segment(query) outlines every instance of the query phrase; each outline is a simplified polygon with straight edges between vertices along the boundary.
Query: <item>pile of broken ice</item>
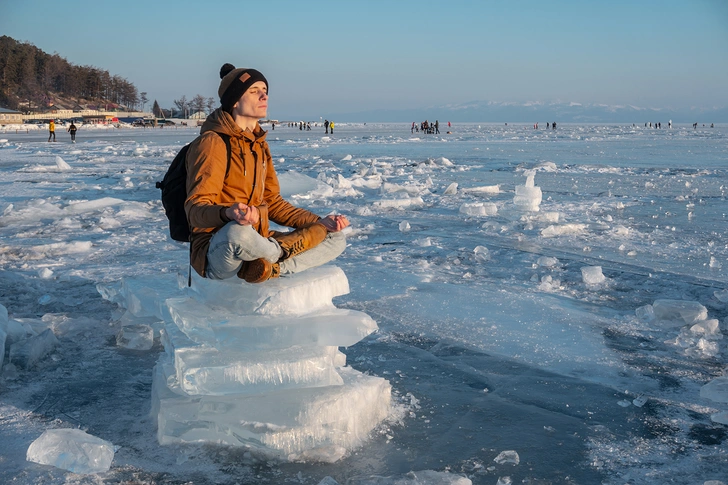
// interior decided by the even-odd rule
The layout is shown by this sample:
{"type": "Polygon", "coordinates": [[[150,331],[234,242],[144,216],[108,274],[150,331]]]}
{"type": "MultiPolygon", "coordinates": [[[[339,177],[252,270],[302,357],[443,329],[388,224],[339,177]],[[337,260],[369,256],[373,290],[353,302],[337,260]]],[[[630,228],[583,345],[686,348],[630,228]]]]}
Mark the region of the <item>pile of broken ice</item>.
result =
{"type": "MultiPolygon", "coordinates": [[[[635,310],[636,315],[641,321],[655,323],[664,327],[673,327],[679,330],[679,335],[664,342],[681,348],[687,356],[701,358],[712,358],[718,356],[720,350],[718,342],[724,338],[718,320],[709,318],[708,309],[697,301],[658,299],[653,304],[640,307],[635,310]]],[[[728,403],[728,371],[725,375],[716,378],[701,387],[700,396],[718,403],[728,403]]],[[[723,424],[728,424],[728,410],[711,414],[711,421],[723,424]]],[[[723,301],[720,297],[722,293],[716,292],[716,298],[723,301]]]]}
{"type": "Polygon", "coordinates": [[[18,369],[28,369],[32,367],[57,347],[58,341],[52,329],[45,325],[43,321],[28,321],[28,319],[9,319],[7,308],[0,303],[0,371],[4,366],[18,369]],[[7,352],[7,361],[5,357],[7,352]]]}
{"type": "Polygon", "coordinates": [[[326,266],[252,286],[238,279],[218,281],[201,278],[193,272],[190,288],[182,288],[169,276],[154,281],[125,279],[119,292],[100,286],[101,294],[125,308],[124,327],[135,327],[131,335],[145,334],[159,325],[164,351],[154,370],[151,414],[157,419],[159,444],[206,442],[248,447],[285,459],[309,458],[333,462],[362,443],[368,435],[389,413],[391,387],[385,379],[363,374],[346,366],[346,357],[337,347],[353,345],[377,329],[376,323],[364,312],[335,308],[331,299],[349,292],[348,280],[340,268],[326,266]]]}

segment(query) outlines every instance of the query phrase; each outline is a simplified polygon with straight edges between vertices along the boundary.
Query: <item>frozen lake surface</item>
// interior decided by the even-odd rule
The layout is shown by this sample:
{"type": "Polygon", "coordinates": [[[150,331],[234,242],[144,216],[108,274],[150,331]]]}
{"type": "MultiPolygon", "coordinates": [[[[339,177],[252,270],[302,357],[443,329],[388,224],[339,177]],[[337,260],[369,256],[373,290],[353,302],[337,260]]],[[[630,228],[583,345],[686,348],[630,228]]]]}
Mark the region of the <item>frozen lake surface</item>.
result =
{"type": "Polygon", "coordinates": [[[181,146],[195,138],[197,128],[80,130],[75,145],[59,134],[58,143],[45,143],[46,132],[0,133],[0,299],[11,317],[39,331],[51,327],[59,342],[53,353],[27,370],[5,365],[0,376],[0,482],[30,484],[63,483],[320,483],[327,475],[341,484],[396,483],[455,483],[459,476],[478,484],[514,483],[615,484],[694,483],[728,479],[728,428],[710,417],[728,410],[728,404],[700,397],[700,387],[725,373],[728,324],[728,127],[677,126],[659,130],[629,125],[559,125],[558,130],[534,130],[523,125],[457,124],[441,135],[411,134],[407,124],[337,124],[335,135],[280,126],[267,136],[284,192],[292,202],[320,214],[345,213],[353,223],[346,252],[335,262],[348,276],[351,293],[334,301],[338,307],[364,311],[377,321],[380,331],[344,351],[352,368],[390,380],[396,411],[360,449],[336,463],[272,463],[235,448],[158,446],[149,410],[153,366],[162,349],[158,341],[150,351],[129,351],[116,346],[120,312],[97,292],[97,284],[115,285],[124,277],[153,278],[163,273],[186,273],[187,246],[170,240],[156,184],[181,146]],[[110,472],[84,477],[24,460],[28,446],[48,428],[76,427],[118,446],[110,472]],[[650,318],[656,300],[698,301],[719,327],[712,333],[681,320],[650,318]],[[514,196],[538,192],[542,193],[537,212],[514,203],[514,196]],[[509,449],[518,453],[518,465],[494,459],[509,449]],[[425,480],[407,473],[440,472],[425,480]]]}

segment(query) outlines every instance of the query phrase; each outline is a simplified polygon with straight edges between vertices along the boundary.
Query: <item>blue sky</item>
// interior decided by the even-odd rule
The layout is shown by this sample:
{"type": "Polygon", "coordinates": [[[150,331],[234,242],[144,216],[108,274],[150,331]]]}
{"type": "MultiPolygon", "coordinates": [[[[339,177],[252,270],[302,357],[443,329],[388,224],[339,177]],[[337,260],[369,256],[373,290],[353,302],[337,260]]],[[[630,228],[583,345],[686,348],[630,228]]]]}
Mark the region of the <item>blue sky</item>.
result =
{"type": "Polygon", "coordinates": [[[728,106],[728,0],[599,1],[517,0],[494,2],[483,0],[394,1],[219,1],[94,1],[0,0],[0,34],[33,44],[49,53],[56,52],[73,64],[95,66],[126,78],[166,108],[180,95],[217,97],[219,67],[226,62],[263,71],[270,83],[270,115],[274,117],[363,111],[369,109],[405,109],[480,101],[555,101],[635,105],[645,107],[728,106]]]}

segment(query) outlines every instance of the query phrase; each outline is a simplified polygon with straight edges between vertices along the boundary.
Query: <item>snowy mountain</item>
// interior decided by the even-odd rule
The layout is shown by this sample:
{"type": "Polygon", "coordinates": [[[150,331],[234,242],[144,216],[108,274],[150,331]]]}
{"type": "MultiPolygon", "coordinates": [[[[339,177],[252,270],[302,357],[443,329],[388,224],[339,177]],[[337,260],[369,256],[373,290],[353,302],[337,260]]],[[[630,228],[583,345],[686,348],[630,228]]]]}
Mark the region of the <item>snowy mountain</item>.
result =
{"type": "Polygon", "coordinates": [[[670,119],[675,123],[721,123],[728,122],[728,107],[694,108],[685,109],[665,108],[648,108],[631,105],[586,104],[571,102],[527,102],[521,103],[485,101],[473,101],[468,103],[398,110],[373,110],[357,112],[344,112],[332,115],[329,118],[345,121],[411,122],[436,119],[463,122],[509,122],[544,123],[554,121],[562,123],[630,123],[643,124],[649,122],[666,124],[670,119]]]}

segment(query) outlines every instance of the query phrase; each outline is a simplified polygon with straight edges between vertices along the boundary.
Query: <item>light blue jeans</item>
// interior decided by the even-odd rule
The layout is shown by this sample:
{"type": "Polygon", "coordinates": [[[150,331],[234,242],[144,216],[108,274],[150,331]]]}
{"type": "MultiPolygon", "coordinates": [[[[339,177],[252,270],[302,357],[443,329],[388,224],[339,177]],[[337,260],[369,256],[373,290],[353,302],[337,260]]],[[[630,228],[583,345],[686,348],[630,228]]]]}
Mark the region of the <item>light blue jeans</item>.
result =
{"type": "MultiPolygon", "coordinates": [[[[251,261],[260,258],[264,258],[271,262],[277,262],[281,255],[281,247],[274,238],[264,238],[248,225],[241,225],[235,222],[230,222],[212,236],[208,250],[206,274],[209,279],[226,279],[236,276],[244,261],[251,261]]],[[[300,272],[310,268],[322,265],[338,257],[344,250],[346,246],[346,240],[344,234],[340,232],[328,234],[324,241],[315,247],[296,256],[280,262],[280,274],[285,275],[300,272]]]]}

